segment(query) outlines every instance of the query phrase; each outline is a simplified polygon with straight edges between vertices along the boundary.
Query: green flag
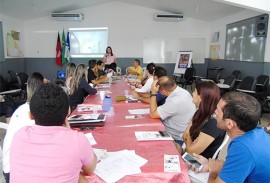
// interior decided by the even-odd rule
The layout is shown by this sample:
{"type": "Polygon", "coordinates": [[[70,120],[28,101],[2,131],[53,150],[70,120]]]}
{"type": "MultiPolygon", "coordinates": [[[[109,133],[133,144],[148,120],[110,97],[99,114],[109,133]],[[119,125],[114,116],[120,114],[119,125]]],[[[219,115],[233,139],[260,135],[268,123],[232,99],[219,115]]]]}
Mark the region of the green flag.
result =
{"type": "Polygon", "coordinates": [[[61,46],[62,50],[62,67],[67,61],[65,57],[65,50],[66,44],[65,33],[63,29],[62,36],[61,46]]]}

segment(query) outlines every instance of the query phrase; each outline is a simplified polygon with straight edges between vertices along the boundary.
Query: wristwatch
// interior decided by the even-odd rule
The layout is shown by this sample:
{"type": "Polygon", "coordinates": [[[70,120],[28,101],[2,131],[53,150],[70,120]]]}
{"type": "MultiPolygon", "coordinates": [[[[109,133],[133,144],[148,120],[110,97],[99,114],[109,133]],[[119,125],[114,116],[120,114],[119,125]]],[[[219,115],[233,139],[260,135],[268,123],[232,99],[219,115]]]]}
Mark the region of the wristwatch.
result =
{"type": "Polygon", "coordinates": [[[155,96],[157,96],[157,94],[152,94],[152,91],[150,91],[150,97],[155,96]]]}

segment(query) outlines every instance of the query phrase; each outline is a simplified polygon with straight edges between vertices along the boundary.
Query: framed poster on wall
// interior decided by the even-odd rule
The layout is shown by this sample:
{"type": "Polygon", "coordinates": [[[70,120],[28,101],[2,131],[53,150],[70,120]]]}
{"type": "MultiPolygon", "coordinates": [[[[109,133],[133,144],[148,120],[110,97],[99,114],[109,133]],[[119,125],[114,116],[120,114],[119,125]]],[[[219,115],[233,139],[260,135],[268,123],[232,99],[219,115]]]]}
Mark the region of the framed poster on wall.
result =
{"type": "Polygon", "coordinates": [[[175,66],[174,73],[175,74],[184,74],[186,69],[187,68],[191,66],[192,54],[192,52],[190,51],[179,51],[178,54],[175,66]]]}

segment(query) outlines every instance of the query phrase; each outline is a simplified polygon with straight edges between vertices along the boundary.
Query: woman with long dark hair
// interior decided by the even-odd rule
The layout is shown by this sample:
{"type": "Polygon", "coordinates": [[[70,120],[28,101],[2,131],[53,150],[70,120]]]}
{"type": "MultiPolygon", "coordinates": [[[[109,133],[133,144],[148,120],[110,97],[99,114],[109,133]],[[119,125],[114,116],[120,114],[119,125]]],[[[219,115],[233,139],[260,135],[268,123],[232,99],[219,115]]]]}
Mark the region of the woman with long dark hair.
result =
{"type": "Polygon", "coordinates": [[[196,87],[193,93],[193,103],[197,106],[197,110],[193,116],[191,124],[188,126],[183,135],[183,138],[186,145],[186,152],[190,153],[190,154],[194,153],[199,154],[207,158],[211,158],[214,154],[223,141],[226,132],[222,130],[217,127],[217,120],[213,116],[214,113],[220,98],[220,91],[218,86],[214,82],[208,81],[204,81],[196,84],[196,87]]]}
{"type": "Polygon", "coordinates": [[[109,45],[106,49],[106,53],[103,58],[103,61],[105,65],[105,70],[108,69],[110,69],[110,64],[115,63],[116,65],[116,57],[113,53],[112,49],[109,45]]]}

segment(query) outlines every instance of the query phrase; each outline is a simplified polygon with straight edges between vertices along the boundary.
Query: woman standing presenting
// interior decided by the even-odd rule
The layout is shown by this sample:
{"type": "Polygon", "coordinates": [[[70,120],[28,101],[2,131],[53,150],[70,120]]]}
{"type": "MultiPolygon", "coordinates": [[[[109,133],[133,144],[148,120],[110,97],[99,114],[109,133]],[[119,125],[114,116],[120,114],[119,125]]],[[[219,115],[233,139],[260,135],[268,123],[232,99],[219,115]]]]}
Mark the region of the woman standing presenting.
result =
{"type": "Polygon", "coordinates": [[[106,53],[103,58],[103,61],[105,65],[105,72],[106,70],[106,69],[110,69],[110,64],[115,63],[116,65],[116,57],[113,53],[112,49],[109,45],[106,49],[106,53]]]}

